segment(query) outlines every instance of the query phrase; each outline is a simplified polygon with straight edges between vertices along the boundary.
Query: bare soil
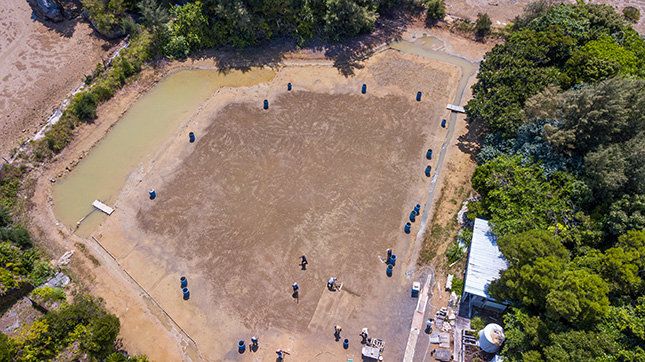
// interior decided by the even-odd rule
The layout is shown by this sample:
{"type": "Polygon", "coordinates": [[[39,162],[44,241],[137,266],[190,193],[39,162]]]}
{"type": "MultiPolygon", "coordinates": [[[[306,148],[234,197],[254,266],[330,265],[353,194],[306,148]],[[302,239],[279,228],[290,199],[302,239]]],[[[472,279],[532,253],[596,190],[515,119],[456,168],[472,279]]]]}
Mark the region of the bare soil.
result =
{"type": "MultiPolygon", "coordinates": [[[[77,87],[81,85],[83,75],[91,73],[98,62],[110,52],[113,44],[99,38],[86,22],[82,21],[80,16],[58,23],[54,23],[32,17],[32,9],[25,0],[5,0],[0,8],[0,155],[6,158],[10,155],[12,149],[28,138],[33,137],[63,100],[77,87]]],[[[79,10],[77,2],[63,1],[64,7],[79,10]]]]}
{"type": "MultiPolygon", "coordinates": [[[[106,299],[108,308],[121,317],[123,345],[132,353],[146,353],[156,360],[217,360],[273,360],[275,347],[286,349],[297,355],[294,360],[326,361],[346,357],[346,351],[331,336],[334,324],[341,322],[356,358],[360,353],[357,334],[367,325],[374,336],[388,339],[387,358],[402,356],[415,300],[409,298],[409,282],[402,274],[410,260],[412,238],[400,230],[413,204],[422,202],[427,189],[422,155],[428,144],[439,145],[444,138],[436,124],[446,116],[445,103],[453,99],[457,75],[454,66],[388,51],[352,65],[350,74],[322,51],[302,51],[280,56],[284,66],[272,84],[246,89],[223,89],[212,103],[178,130],[176,134],[150,161],[152,172],[133,176],[117,202],[118,211],[89,240],[82,240],[56,221],[51,208],[49,179],[67,173],[104,135],[137,98],[171,70],[194,67],[209,68],[239,60],[233,57],[192,59],[184,62],[164,62],[146,70],[112,100],[99,107],[96,125],[78,128],[75,140],[39,175],[34,196],[34,221],[44,237],[66,249],[83,242],[88,250],[76,253],[70,266],[89,287],[89,291],[106,299]],[[263,348],[256,354],[238,355],[235,342],[258,332],[263,348]],[[399,257],[398,272],[389,280],[378,257],[391,245],[399,257]],[[177,278],[185,273],[190,278],[191,300],[182,301],[177,278]],[[332,275],[346,283],[339,294],[325,290],[325,281],[332,275]],[[308,254],[311,262],[307,271],[298,270],[298,256],[308,254]],[[292,299],[289,285],[296,281],[302,286],[299,300],[292,299]],[[199,135],[195,146],[186,146],[188,126],[199,135]],[[158,188],[160,197],[152,204],[147,198],[148,187],[158,188]],[[268,112],[259,108],[264,97],[272,102],[268,112]],[[424,90],[423,102],[414,102],[415,90],[424,90]],[[368,96],[358,95],[361,83],[368,83],[368,96]],[[225,189],[237,197],[226,202],[221,196],[225,189]],[[286,94],[285,83],[293,82],[295,91],[286,94]]],[[[468,42],[442,28],[426,29],[417,25],[411,27],[400,36],[411,40],[427,32],[445,40],[445,51],[478,61],[492,45],[468,42]]],[[[441,182],[452,182],[452,177],[470,178],[469,167],[452,167],[441,182]]]]}

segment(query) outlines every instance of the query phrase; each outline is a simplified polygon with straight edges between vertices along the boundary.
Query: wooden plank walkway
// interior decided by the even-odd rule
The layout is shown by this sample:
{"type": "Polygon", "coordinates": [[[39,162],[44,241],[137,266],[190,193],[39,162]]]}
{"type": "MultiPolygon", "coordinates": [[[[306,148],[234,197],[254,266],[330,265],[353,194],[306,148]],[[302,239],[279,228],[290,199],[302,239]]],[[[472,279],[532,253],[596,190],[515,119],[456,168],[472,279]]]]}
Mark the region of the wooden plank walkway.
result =
{"type": "Polygon", "coordinates": [[[95,200],[92,204],[95,208],[100,210],[108,215],[111,215],[114,211],[114,209],[110,207],[98,200],[95,200]]]}
{"type": "Polygon", "coordinates": [[[459,106],[452,104],[447,104],[447,109],[449,109],[449,110],[461,113],[465,113],[465,111],[464,107],[459,106]]]}

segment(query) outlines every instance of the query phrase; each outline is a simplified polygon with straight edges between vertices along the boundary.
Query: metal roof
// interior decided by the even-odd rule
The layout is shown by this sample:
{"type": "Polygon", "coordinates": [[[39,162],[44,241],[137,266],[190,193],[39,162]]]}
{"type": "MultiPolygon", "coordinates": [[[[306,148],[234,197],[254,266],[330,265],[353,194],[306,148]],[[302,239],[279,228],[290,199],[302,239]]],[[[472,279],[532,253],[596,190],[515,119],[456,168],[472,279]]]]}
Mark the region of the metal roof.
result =
{"type": "Polygon", "coordinates": [[[464,293],[469,293],[489,299],[494,300],[488,292],[488,287],[492,281],[498,279],[501,271],[506,270],[508,265],[497,245],[497,237],[493,234],[489,225],[488,221],[481,219],[476,219],[474,225],[473,235],[469,253],[468,262],[464,284],[464,293]]]}

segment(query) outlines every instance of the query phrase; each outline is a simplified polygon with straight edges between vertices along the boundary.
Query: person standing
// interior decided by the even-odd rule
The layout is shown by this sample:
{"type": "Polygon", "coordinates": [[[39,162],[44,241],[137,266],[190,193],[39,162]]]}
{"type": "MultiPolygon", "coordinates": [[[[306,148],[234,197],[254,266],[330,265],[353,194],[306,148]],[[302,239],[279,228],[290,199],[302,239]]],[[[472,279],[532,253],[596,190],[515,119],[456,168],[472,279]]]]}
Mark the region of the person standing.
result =
{"type": "Polygon", "coordinates": [[[278,356],[279,360],[282,360],[284,356],[283,351],[282,352],[279,348],[278,350],[277,348],[276,353],[278,356]]]}
{"type": "Polygon", "coordinates": [[[301,258],[301,266],[306,267],[306,266],[308,263],[307,259],[305,255],[302,255],[301,258]]]}
{"type": "Polygon", "coordinates": [[[298,282],[294,282],[292,285],[293,290],[294,294],[298,292],[299,287],[297,283],[298,282]]]}
{"type": "Polygon", "coordinates": [[[342,329],[339,325],[335,325],[334,328],[334,336],[338,339],[340,339],[340,334],[342,330],[342,329]]]}
{"type": "Polygon", "coordinates": [[[328,282],[327,285],[330,290],[333,290],[336,286],[335,284],[337,280],[337,278],[333,277],[331,277],[328,282]]]}
{"type": "Polygon", "coordinates": [[[432,331],[432,327],[434,323],[432,318],[429,318],[426,323],[426,328],[425,332],[428,334],[430,334],[432,331]]]}
{"type": "Polygon", "coordinates": [[[388,248],[388,249],[386,250],[387,254],[388,261],[389,259],[392,255],[393,252],[391,251],[393,250],[388,248]]]}
{"type": "Polygon", "coordinates": [[[367,343],[368,335],[368,328],[363,328],[361,334],[362,339],[362,343],[365,344],[367,343]]]}

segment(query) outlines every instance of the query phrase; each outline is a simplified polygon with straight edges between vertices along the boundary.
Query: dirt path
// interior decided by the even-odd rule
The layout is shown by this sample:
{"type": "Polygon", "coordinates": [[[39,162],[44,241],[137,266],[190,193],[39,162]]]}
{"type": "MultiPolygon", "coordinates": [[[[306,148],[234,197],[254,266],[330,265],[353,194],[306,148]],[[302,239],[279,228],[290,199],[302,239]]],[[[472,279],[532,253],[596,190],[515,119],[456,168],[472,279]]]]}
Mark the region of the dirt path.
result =
{"type": "MultiPolygon", "coordinates": [[[[32,137],[46,121],[53,111],[71,91],[80,85],[84,74],[89,74],[100,60],[110,52],[111,44],[97,37],[87,23],[81,21],[80,17],[55,24],[50,22],[37,20],[32,17],[32,10],[25,0],[5,0],[0,7],[0,156],[7,158],[13,148],[19,144],[21,140],[32,137]]],[[[64,6],[76,6],[72,1],[64,1],[64,6]]]]}

